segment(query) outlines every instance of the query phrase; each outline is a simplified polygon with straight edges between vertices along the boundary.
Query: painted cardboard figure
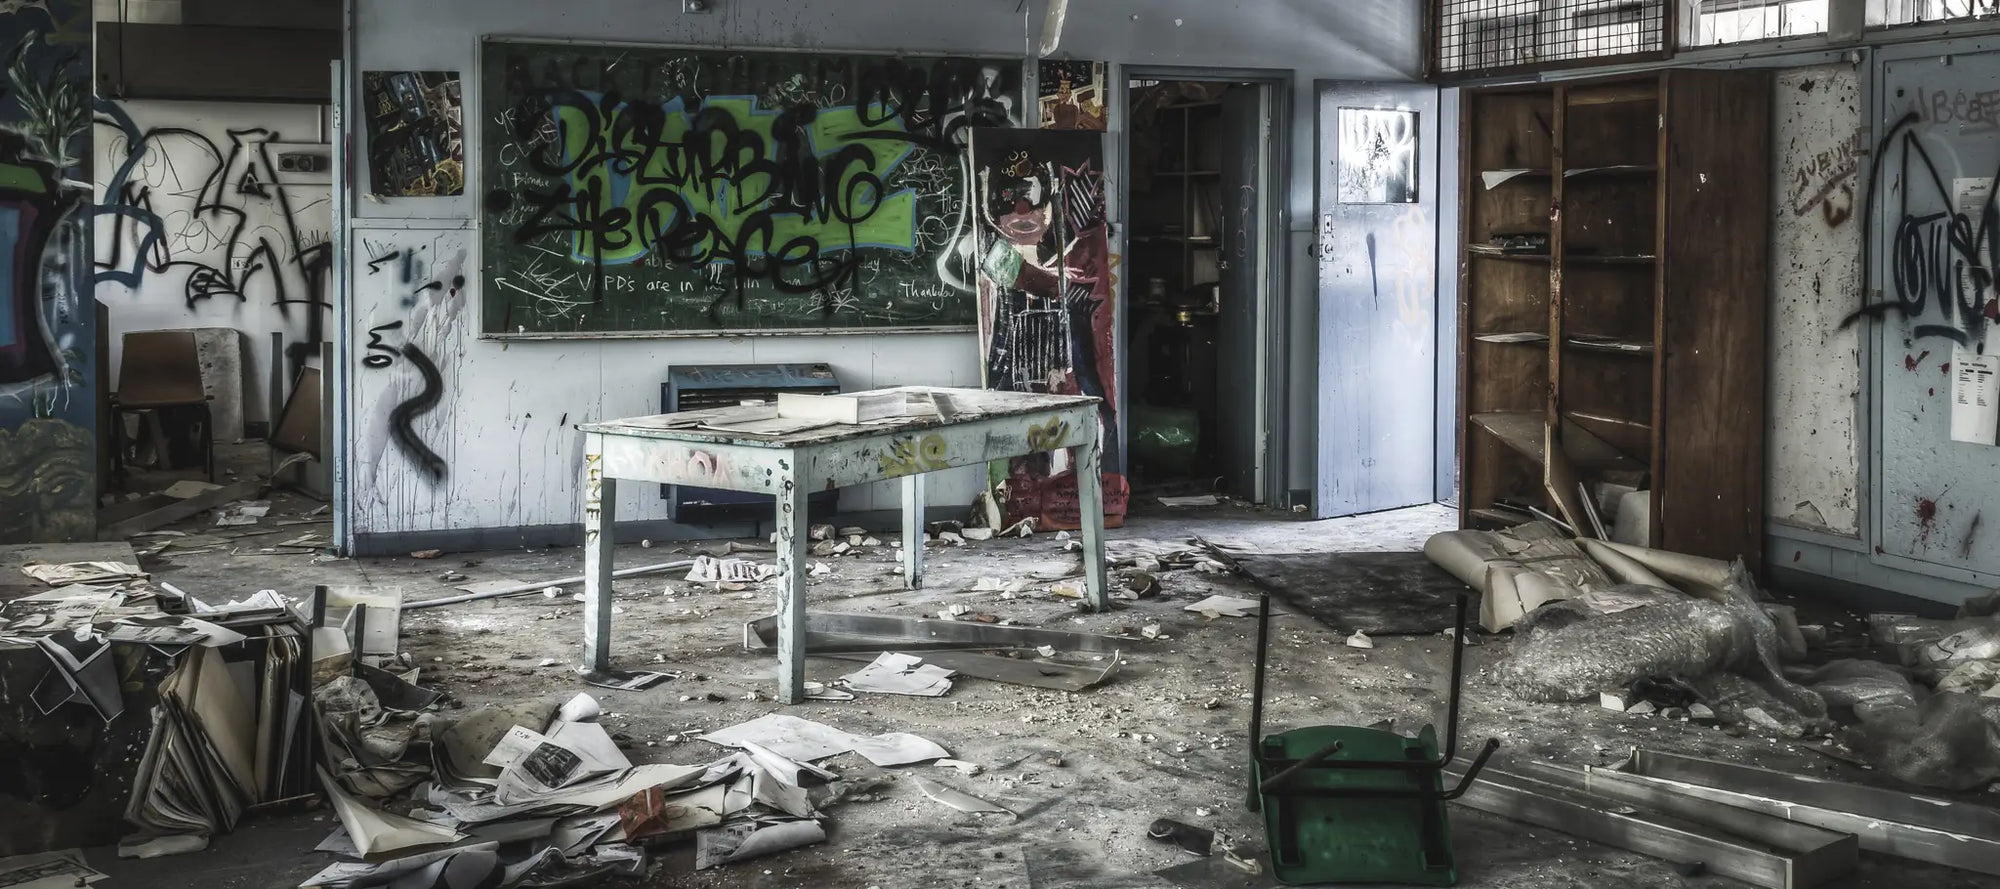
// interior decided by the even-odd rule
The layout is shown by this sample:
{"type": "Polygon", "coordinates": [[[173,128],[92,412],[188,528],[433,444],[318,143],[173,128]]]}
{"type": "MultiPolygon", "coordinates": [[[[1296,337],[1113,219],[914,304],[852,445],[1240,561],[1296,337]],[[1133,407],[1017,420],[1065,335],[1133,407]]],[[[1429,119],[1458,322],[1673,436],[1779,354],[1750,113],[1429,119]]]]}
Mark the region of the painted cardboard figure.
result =
{"type": "MultiPolygon", "coordinates": [[[[1104,430],[1104,483],[1107,524],[1121,525],[1128,495],[1118,434],[1111,275],[1102,174],[1097,171],[1102,141],[1087,133],[1016,130],[978,130],[973,139],[979,219],[981,334],[986,385],[996,390],[1085,395],[1101,398],[1100,417],[1104,430]]],[[[1068,453],[1058,452],[1013,460],[1006,472],[1005,520],[1035,517],[1044,529],[1078,528],[1080,521],[1073,467],[1068,453]]]]}

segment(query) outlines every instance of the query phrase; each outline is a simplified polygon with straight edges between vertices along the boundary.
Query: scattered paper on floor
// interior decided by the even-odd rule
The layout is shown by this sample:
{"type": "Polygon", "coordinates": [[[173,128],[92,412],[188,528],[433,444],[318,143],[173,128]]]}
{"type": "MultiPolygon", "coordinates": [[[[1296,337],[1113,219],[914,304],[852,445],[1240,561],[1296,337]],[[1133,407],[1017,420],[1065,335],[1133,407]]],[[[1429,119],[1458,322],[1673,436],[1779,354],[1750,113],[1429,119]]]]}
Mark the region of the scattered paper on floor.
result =
{"type": "Polygon", "coordinates": [[[863,669],[841,677],[851,691],[931,697],[943,696],[951,689],[954,672],[938,666],[924,663],[920,657],[900,653],[884,652],[863,669]]]}
{"type": "Polygon", "coordinates": [[[86,866],[80,850],[66,850],[0,858],[0,887],[7,889],[66,889],[103,880],[107,876],[86,866]]]}
{"type": "Polygon", "coordinates": [[[1258,612],[1259,601],[1223,595],[1213,595],[1207,598],[1184,607],[1184,611],[1203,614],[1212,617],[1220,616],[1233,617],[1252,617],[1258,612]]]}
{"type": "Polygon", "coordinates": [[[932,742],[908,733],[890,733],[870,738],[856,735],[822,724],[784,714],[769,714],[751,721],[702,735],[701,739],[726,747],[739,747],[742,741],[754,742],[785,757],[802,762],[809,762],[852,751],[859,753],[878,766],[902,765],[950,757],[950,752],[932,742]]]}

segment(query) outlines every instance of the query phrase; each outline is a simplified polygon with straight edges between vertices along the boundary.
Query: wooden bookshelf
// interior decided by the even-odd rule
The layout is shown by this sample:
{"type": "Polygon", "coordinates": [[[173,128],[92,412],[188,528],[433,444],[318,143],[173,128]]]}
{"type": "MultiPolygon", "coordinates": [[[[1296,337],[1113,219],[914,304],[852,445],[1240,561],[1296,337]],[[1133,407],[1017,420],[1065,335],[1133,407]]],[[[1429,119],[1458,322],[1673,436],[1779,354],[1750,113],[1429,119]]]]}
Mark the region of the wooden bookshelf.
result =
{"type": "Polygon", "coordinates": [[[1586,486],[1608,481],[1652,491],[1649,544],[1691,554],[1761,563],[1763,531],[1764,400],[1770,174],[1770,79],[1764,72],[1681,71],[1468,91],[1464,102],[1460,306],[1460,522],[1470,528],[1521,520],[1520,504],[1561,516],[1545,489],[1548,432],[1586,486]]]}

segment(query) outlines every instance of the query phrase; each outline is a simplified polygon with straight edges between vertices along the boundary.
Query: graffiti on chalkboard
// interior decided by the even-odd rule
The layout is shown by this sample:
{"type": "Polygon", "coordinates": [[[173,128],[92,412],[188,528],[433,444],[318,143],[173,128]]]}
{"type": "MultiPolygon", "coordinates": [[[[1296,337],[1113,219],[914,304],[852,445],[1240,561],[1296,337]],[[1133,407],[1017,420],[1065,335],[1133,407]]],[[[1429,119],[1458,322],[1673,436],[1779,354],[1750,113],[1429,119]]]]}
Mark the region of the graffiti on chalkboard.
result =
{"type": "Polygon", "coordinates": [[[971,322],[971,221],[965,213],[966,173],[961,148],[968,128],[1019,124],[1019,64],[978,61],[677,52],[627,79],[580,62],[587,54],[565,48],[564,64],[536,64],[556,54],[514,46],[497,73],[506,102],[489,121],[487,213],[505,240],[490,243],[495,289],[507,305],[493,332],[893,326],[971,322]]]}

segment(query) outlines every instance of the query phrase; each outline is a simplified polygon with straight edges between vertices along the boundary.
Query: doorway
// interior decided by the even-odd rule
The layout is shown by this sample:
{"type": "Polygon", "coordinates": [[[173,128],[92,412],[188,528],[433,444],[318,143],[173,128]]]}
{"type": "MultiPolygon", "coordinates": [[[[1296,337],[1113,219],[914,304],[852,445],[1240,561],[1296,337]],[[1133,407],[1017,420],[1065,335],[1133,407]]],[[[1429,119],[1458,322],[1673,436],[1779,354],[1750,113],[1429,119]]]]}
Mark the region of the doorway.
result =
{"type": "Polygon", "coordinates": [[[1123,324],[1129,470],[1135,505],[1162,497],[1216,494],[1247,503],[1266,503],[1284,484],[1273,476],[1281,435],[1283,373],[1273,374],[1275,317],[1274,261],[1269,253],[1277,205],[1271,177],[1279,168],[1272,132],[1272,89],[1265,81],[1135,76],[1125,80],[1127,250],[1123,273],[1127,305],[1123,324]]]}

